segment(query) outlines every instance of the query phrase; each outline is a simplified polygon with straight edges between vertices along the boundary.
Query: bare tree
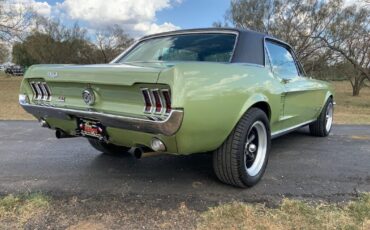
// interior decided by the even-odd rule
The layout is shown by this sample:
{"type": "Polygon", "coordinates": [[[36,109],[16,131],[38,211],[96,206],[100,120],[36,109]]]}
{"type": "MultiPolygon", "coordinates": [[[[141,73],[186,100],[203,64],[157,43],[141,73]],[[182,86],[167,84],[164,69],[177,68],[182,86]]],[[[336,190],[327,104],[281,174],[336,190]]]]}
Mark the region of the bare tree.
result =
{"type": "Polygon", "coordinates": [[[296,51],[299,58],[307,70],[314,70],[314,67],[322,60],[321,56],[329,54],[324,49],[322,43],[313,37],[320,35],[327,27],[331,19],[335,15],[337,10],[341,7],[341,0],[331,0],[326,2],[319,0],[277,0],[273,1],[269,0],[232,0],[230,8],[226,14],[226,20],[236,27],[250,29],[260,31],[269,34],[285,41],[292,45],[296,51]]]}
{"type": "Polygon", "coordinates": [[[367,8],[359,7],[354,5],[345,8],[338,12],[328,28],[325,32],[316,37],[320,40],[330,49],[339,54],[342,59],[352,64],[354,69],[353,74],[350,75],[349,79],[353,89],[353,96],[359,95],[360,91],[365,85],[366,80],[370,80],[370,10],[367,8]]]}
{"type": "Polygon", "coordinates": [[[133,39],[128,36],[122,28],[117,25],[112,26],[114,27],[108,27],[105,29],[101,30],[96,33],[96,43],[99,50],[103,58],[104,63],[107,63],[112,60],[122,52],[129,46],[133,43],[133,39]]]}
{"type": "Polygon", "coordinates": [[[0,43],[0,63],[4,63],[4,62],[8,61],[9,55],[9,51],[8,47],[3,43],[0,43]]]}
{"type": "MultiPolygon", "coordinates": [[[[354,5],[344,8],[342,0],[328,0],[328,1],[316,0],[232,0],[230,8],[226,13],[226,23],[229,22],[236,27],[252,29],[270,34],[287,42],[293,46],[297,53],[298,57],[305,67],[311,74],[319,71],[324,67],[340,62],[348,61],[353,65],[355,70],[352,75],[351,80],[353,88],[353,95],[358,95],[361,88],[364,84],[365,80],[369,78],[369,65],[370,27],[369,22],[370,12],[368,8],[354,5]]],[[[223,25],[218,22],[216,26],[223,25]]]]}
{"type": "Polygon", "coordinates": [[[7,0],[0,0],[0,40],[9,42],[17,38],[23,38],[26,30],[32,22],[32,20],[35,16],[35,14],[30,7],[27,6],[19,7],[11,1],[7,0]]]}

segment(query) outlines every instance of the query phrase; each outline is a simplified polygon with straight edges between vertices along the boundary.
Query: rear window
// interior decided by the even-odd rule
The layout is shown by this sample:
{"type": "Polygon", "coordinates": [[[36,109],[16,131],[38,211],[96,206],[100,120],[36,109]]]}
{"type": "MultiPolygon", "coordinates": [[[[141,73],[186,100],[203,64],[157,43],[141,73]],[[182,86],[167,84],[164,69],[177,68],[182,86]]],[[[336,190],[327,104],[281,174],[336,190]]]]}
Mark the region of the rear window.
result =
{"type": "Polygon", "coordinates": [[[230,62],[232,57],[237,35],[233,34],[218,34],[190,34],[174,35],[149,39],[139,43],[127,54],[118,62],[147,62],[170,61],[197,61],[220,62],[230,62]]]}

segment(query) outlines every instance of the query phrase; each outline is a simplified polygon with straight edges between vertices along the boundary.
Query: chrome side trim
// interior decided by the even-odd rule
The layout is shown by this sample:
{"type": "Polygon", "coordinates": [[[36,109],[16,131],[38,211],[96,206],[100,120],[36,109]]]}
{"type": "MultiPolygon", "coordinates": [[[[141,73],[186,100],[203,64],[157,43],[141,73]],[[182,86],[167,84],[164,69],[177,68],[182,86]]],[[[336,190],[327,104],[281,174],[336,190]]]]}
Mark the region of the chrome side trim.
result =
{"type": "Polygon", "coordinates": [[[91,119],[100,121],[104,126],[109,127],[124,129],[148,133],[157,134],[162,134],[166,136],[170,136],[175,134],[179,129],[181,125],[183,118],[183,110],[172,110],[170,114],[164,120],[160,121],[155,121],[144,118],[125,116],[116,115],[100,112],[79,110],[46,106],[35,105],[26,103],[28,104],[21,104],[24,110],[31,114],[40,119],[46,119],[51,117],[60,119],[69,120],[73,119],[73,117],[78,117],[87,119],[91,119]]]}
{"type": "Polygon", "coordinates": [[[310,120],[306,122],[304,122],[300,124],[278,131],[271,134],[271,138],[274,139],[281,136],[294,131],[313,122],[317,120],[315,119],[311,120],[310,120]]]}

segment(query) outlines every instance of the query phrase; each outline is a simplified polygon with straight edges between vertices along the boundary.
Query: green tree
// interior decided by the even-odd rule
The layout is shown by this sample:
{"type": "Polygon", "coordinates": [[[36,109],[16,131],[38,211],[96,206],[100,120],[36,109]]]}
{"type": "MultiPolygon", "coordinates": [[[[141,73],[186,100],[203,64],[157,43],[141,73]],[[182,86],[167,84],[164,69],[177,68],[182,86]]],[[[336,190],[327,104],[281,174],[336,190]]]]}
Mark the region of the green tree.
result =
{"type": "Polygon", "coordinates": [[[35,29],[22,42],[15,45],[12,52],[14,62],[18,64],[28,66],[34,64],[82,64],[105,63],[110,61],[130,45],[133,41],[120,27],[116,26],[108,28],[97,33],[96,42],[90,41],[86,30],[81,28],[77,23],[71,28],[66,27],[58,21],[54,21],[40,17],[36,21],[35,29]]]}

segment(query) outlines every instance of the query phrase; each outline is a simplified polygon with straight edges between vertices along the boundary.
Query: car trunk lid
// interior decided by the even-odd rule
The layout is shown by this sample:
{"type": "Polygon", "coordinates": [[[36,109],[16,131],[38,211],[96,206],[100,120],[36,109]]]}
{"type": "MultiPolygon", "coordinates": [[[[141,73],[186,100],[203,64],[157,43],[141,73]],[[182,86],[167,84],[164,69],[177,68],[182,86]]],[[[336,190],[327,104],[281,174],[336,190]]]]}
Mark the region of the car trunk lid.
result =
{"type": "Polygon", "coordinates": [[[154,67],[123,64],[101,64],[99,65],[40,65],[33,67],[28,71],[27,78],[43,78],[48,82],[58,82],[81,83],[89,83],[93,82],[96,84],[102,84],[119,85],[130,86],[136,83],[156,83],[160,72],[162,71],[163,67],[158,66],[154,67]]]}

